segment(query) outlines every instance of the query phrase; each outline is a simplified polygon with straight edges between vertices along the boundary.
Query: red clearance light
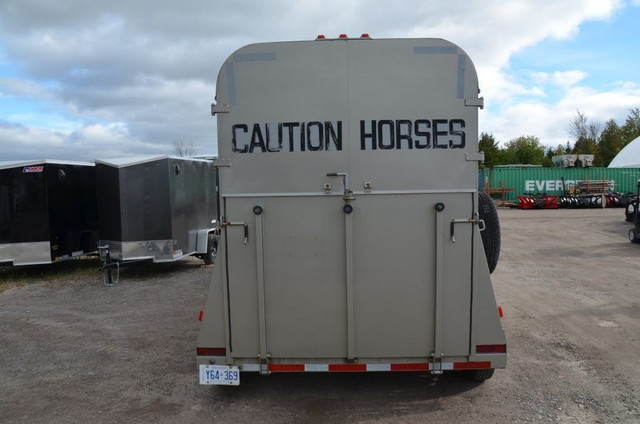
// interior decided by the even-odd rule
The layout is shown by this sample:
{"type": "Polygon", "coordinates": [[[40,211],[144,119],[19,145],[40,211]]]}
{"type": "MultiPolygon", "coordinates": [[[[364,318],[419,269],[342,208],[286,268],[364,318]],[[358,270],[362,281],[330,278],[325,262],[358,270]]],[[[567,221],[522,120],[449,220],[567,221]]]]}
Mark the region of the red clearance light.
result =
{"type": "Polygon", "coordinates": [[[202,310],[200,310],[198,317],[198,321],[200,321],[201,322],[203,318],[204,311],[202,310]]]}
{"type": "Polygon", "coordinates": [[[506,353],[506,344],[501,344],[497,345],[477,345],[476,348],[476,352],[477,354],[498,353],[506,353]]]}
{"type": "Polygon", "coordinates": [[[370,35],[367,33],[363,33],[361,36],[361,38],[370,38],[370,35]]]}
{"type": "Polygon", "coordinates": [[[341,34],[340,33],[339,38],[344,39],[348,38],[347,34],[341,34]]]}
{"type": "Polygon", "coordinates": [[[226,348],[215,348],[197,347],[197,356],[226,356],[226,348]]]}
{"type": "Polygon", "coordinates": [[[325,39],[325,35],[321,34],[319,34],[316,39],[325,39]]]}
{"type": "Polygon", "coordinates": [[[498,306],[498,310],[500,318],[503,318],[504,315],[503,310],[501,306],[498,306]]]}

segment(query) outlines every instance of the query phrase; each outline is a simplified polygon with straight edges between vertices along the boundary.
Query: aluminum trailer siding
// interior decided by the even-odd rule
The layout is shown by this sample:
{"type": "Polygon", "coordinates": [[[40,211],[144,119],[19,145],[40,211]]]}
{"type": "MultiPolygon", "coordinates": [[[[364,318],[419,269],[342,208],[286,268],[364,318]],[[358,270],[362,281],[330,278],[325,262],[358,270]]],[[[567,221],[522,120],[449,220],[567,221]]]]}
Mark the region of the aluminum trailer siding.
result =
{"type": "Polygon", "coordinates": [[[494,369],[506,366],[506,343],[498,312],[477,219],[478,205],[478,108],[482,106],[475,69],[467,55],[456,45],[440,39],[373,40],[369,39],[338,39],[249,45],[230,55],[218,74],[216,104],[211,107],[218,120],[219,172],[222,232],[217,266],[210,286],[197,345],[197,360],[201,384],[236,384],[237,371],[367,371],[422,370],[436,373],[451,369],[494,369]]]}

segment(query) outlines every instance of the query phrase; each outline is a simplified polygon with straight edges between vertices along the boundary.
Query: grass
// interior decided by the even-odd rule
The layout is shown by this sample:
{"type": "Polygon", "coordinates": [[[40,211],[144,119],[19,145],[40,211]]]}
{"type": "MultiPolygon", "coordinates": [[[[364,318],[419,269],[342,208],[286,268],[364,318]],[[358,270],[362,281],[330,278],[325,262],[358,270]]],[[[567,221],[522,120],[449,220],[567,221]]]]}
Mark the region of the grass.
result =
{"type": "MultiPolygon", "coordinates": [[[[51,287],[56,287],[64,285],[70,281],[84,281],[97,279],[103,280],[99,270],[102,264],[98,257],[79,257],[51,264],[15,267],[11,266],[0,266],[0,293],[13,288],[20,287],[35,283],[50,283],[51,287]]],[[[190,268],[202,266],[202,261],[195,258],[188,258],[168,263],[153,263],[149,261],[145,262],[129,263],[120,268],[121,279],[147,280],[161,277],[176,272],[180,272],[190,268]]]]}
{"type": "Polygon", "coordinates": [[[26,266],[4,266],[0,267],[0,293],[9,289],[17,287],[23,287],[31,283],[48,282],[62,284],[70,280],[79,280],[93,278],[99,275],[97,271],[101,264],[100,260],[96,257],[79,257],[51,264],[26,266]]]}

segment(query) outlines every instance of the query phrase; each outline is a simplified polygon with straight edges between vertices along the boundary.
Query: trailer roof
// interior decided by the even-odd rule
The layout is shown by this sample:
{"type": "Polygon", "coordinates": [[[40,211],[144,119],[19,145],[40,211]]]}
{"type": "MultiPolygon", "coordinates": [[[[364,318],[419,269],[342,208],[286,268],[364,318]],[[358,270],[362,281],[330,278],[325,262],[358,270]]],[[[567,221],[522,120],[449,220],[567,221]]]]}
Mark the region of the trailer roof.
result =
{"type": "Polygon", "coordinates": [[[70,165],[85,166],[94,166],[94,163],[86,162],[72,161],[62,160],[42,159],[37,160],[32,160],[10,161],[0,161],[0,169],[8,169],[20,167],[37,165],[48,164],[70,165]]]}
{"type": "Polygon", "coordinates": [[[166,159],[175,159],[196,162],[212,162],[209,160],[199,159],[195,158],[160,155],[160,156],[141,157],[125,158],[100,159],[96,159],[96,163],[98,163],[116,167],[118,168],[131,166],[166,159]]]}

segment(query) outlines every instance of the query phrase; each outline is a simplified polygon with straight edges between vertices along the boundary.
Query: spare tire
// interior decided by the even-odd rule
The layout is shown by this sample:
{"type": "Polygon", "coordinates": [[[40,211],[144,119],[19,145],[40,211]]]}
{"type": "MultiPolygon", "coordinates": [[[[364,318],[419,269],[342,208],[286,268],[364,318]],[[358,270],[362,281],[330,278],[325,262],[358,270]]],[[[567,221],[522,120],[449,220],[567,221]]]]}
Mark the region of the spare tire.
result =
{"type": "Polygon", "coordinates": [[[494,271],[497,265],[499,259],[501,242],[500,227],[497,211],[492,199],[486,192],[478,192],[478,208],[479,218],[485,222],[485,229],[481,233],[482,240],[485,252],[486,258],[490,273],[494,271]]]}

